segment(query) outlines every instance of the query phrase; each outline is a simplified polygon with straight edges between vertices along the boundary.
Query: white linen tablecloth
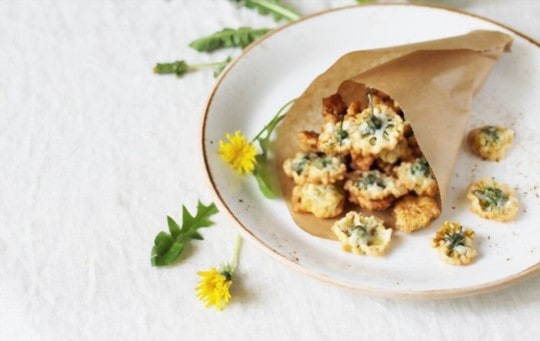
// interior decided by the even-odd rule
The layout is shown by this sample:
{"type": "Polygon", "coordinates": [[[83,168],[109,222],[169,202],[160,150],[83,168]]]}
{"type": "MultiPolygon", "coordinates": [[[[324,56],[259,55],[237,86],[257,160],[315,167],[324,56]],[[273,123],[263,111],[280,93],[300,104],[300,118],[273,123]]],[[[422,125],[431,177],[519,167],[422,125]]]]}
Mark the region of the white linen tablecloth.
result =
{"type": "MultiPolygon", "coordinates": [[[[166,228],[166,215],[180,220],[182,203],[193,212],[198,199],[207,204],[213,197],[205,175],[200,150],[200,136],[203,108],[215,81],[211,71],[194,72],[183,78],[153,75],[152,68],[156,62],[180,59],[203,62],[226,56],[227,52],[201,54],[188,47],[190,41],[225,27],[275,27],[282,24],[225,0],[118,1],[110,0],[38,1],[0,1],[0,340],[338,340],[351,339],[374,340],[531,340],[540,338],[540,277],[528,279],[505,289],[472,297],[438,300],[404,300],[367,296],[309,278],[279,263],[247,241],[244,245],[232,290],[233,299],[224,312],[205,308],[195,295],[196,272],[229,261],[237,232],[224,213],[214,217],[216,225],[202,232],[206,240],[189,244],[182,264],[158,269],[150,265],[150,252],[155,235],[166,228]]],[[[517,29],[535,39],[540,40],[540,2],[535,0],[477,0],[445,2],[517,29]]],[[[285,1],[304,15],[356,3],[352,0],[285,1]]]]}

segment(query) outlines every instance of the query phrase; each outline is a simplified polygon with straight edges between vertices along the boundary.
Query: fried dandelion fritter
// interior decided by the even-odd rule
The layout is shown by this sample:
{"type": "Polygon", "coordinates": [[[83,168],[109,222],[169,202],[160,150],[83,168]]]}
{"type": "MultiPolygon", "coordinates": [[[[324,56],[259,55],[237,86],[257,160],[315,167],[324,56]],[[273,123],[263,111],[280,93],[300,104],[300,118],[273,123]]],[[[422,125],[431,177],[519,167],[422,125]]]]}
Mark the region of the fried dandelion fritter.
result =
{"type": "Polygon", "coordinates": [[[432,240],[432,246],[438,249],[440,259],[448,264],[457,265],[468,265],[477,256],[477,252],[474,246],[473,241],[475,237],[475,232],[469,229],[464,229],[462,225],[457,222],[445,221],[432,240]]]}
{"type": "Polygon", "coordinates": [[[472,152],[478,155],[484,160],[497,161],[502,159],[512,144],[514,137],[514,130],[506,127],[488,125],[471,130],[468,135],[468,143],[472,152]]]}
{"type": "Polygon", "coordinates": [[[344,186],[345,190],[349,192],[349,200],[359,205],[363,208],[370,210],[378,211],[386,209],[391,205],[395,198],[406,194],[405,188],[401,187],[396,179],[377,170],[371,170],[367,171],[361,171],[352,173],[349,177],[344,186]]]}
{"type": "Polygon", "coordinates": [[[438,193],[438,186],[428,162],[424,157],[420,157],[413,162],[402,162],[395,170],[400,183],[407,189],[413,191],[419,195],[427,195],[433,197],[438,193]]]}
{"type": "Polygon", "coordinates": [[[342,246],[345,251],[352,252],[356,254],[362,254],[380,256],[389,248],[392,234],[392,229],[386,229],[382,220],[372,216],[365,216],[358,212],[350,211],[343,218],[335,222],[331,228],[340,241],[342,246]]]}
{"type": "Polygon", "coordinates": [[[352,144],[351,133],[357,130],[356,122],[350,117],[345,117],[336,122],[331,121],[327,121],[323,124],[321,132],[318,138],[318,147],[320,151],[333,155],[346,155],[350,153],[352,144]]]}
{"type": "Polygon", "coordinates": [[[440,215],[441,211],[438,202],[430,196],[423,196],[407,195],[395,203],[393,210],[393,215],[395,219],[395,226],[398,230],[409,233],[428,226],[428,225],[440,215]]]}
{"type": "Polygon", "coordinates": [[[296,184],[313,183],[330,184],[344,179],[347,169],[341,158],[333,156],[326,155],[323,153],[307,152],[299,152],[292,158],[285,160],[283,167],[285,174],[293,179],[296,184]]]}
{"type": "Polygon", "coordinates": [[[376,155],[385,150],[393,150],[403,137],[404,124],[402,118],[389,106],[382,104],[373,105],[373,110],[369,107],[363,110],[362,113],[355,118],[355,123],[359,128],[352,132],[351,131],[352,149],[364,155],[376,155]]]}
{"type": "Polygon", "coordinates": [[[334,218],[342,213],[345,201],[345,197],[343,191],[340,187],[330,184],[326,185],[322,184],[317,184],[307,183],[302,185],[298,185],[293,188],[292,195],[292,201],[293,211],[299,213],[311,213],[318,218],[334,218]]]}
{"type": "Polygon", "coordinates": [[[409,147],[408,143],[406,139],[401,139],[393,150],[383,150],[378,156],[379,159],[384,162],[390,164],[394,164],[399,161],[410,161],[413,157],[413,151],[409,147]]]}
{"type": "Polygon", "coordinates": [[[519,203],[512,188],[511,188],[505,184],[497,182],[493,179],[485,179],[478,182],[471,184],[468,189],[466,195],[471,204],[470,210],[483,218],[503,222],[515,220],[519,207],[519,203]]]}

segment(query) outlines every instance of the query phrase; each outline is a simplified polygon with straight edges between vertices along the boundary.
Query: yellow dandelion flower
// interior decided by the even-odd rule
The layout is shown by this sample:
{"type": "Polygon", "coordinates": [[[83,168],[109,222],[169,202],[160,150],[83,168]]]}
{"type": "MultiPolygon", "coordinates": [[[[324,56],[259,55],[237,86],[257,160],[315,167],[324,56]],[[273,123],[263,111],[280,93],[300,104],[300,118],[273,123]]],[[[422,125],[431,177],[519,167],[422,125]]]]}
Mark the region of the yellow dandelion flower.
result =
{"type": "Polygon", "coordinates": [[[241,174],[245,173],[249,173],[254,170],[256,161],[256,149],[253,144],[248,142],[246,138],[238,130],[233,135],[226,133],[227,142],[220,140],[218,152],[222,159],[230,165],[233,169],[235,171],[241,174]]]}
{"type": "Polygon", "coordinates": [[[196,286],[197,297],[204,303],[206,307],[214,306],[219,310],[224,309],[231,299],[230,288],[232,284],[232,276],[238,263],[239,255],[243,239],[238,235],[235,243],[233,258],[230,263],[221,266],[219,271],[213,267],[206,271],[201,271],[197,273],[201,278],[197,287],[196,286]]]}
{"type": "Polygon", "coordinates": [[[232,283],[231,273],[225,271],[219,272],[215,267],[207,271],[201,271],[196,274],[202,277],[196,289],[198,298],[208,307],[214,305],[218,310],[222,310],[228,303],[231,297],[229,289],[232,283]]]}

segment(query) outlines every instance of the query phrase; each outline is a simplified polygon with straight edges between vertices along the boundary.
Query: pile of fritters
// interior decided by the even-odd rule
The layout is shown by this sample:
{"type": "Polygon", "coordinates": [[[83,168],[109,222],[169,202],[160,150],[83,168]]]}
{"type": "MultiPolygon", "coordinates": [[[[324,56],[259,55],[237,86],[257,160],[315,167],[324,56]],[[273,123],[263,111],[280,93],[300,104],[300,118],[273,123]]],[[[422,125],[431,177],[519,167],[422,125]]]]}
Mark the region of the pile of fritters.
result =
{"type": "Polygon", "coordinates": [[[300,151],[293,157],[286,160],[283,165],[284,172],[296,183],[292,193],[293,210],[298,213],[302,212],[311,213],[320,218],[333,218],[342,214],[347,200],[367,210],[376,211],[391,209],[394,215],[396,228],[409,232],[426,226],[440,214],[439,203],[435,199],[438,194],[438,186],[431,169],[419,147],[411,127],[405,120],[399,105],[387,95],[374,89],[370,89],[366,102],[353,101],[347,105],[338,93],[323,99],[323,122],[320,132],[310,131],[301,131],[298,136],[300,151]]]}

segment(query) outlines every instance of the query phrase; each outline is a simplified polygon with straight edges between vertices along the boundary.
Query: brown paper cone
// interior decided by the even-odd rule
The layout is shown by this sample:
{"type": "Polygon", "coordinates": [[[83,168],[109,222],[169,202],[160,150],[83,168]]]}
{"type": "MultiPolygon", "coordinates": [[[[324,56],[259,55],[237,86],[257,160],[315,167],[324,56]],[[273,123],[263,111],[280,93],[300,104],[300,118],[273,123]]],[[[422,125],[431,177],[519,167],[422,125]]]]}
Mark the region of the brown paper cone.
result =
{"type": "MultiPolygon", "coordinates": [[[[304,130],[320,131],[322,121],[322,98],[338,92],[348,104],[351,100],[365,98],[366,86],[378,89],[388,94],[401,105],[406,120],[410,122],[420,147],[431,166],[439,185],[441,201],[444,203],[454,166],[465,131],[473,97],[481,87],[502,52],[509,51],[512,39],[509,35],[495,31],[473,31],[466,35],[388,48],[352,52],[343,56],[325,72],[316,78],[295,102],[278,129],[275,147],[276,164],[279,182],[290,212],[297,225],[309,233],[323,238],[336,239],[329,228],[337,219],[319,219],[310,214],[293,213],[290,199],[294,183],[283,173],[282,166],[285,159],[293,156],[298,151],[297,134],[304,130]]],[[[378,213],[388,224],[392,227],[392,218],[386,213],[378,213]]]]}

